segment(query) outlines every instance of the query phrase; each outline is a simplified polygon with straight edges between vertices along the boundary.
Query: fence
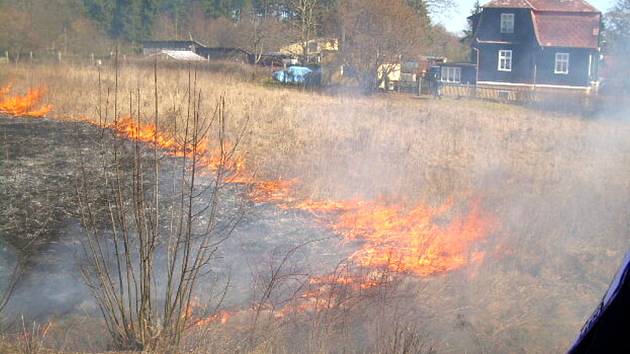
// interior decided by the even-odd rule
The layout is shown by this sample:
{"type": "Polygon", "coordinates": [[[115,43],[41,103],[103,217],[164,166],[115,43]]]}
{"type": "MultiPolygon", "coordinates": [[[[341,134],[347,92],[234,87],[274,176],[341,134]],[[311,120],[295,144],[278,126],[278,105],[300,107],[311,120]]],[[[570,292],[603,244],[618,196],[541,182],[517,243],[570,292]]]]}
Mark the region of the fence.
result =
{"type": "Polygon", "coordinates": [[[526,85],[521,86],[495,85],[487,85],[489,84],[478,85],[451,83],[441,82],[437,84],[437,92],[433,91],[441,96],[464,98],[474,98],[501,102],[522,104],[548,108],[577,109],[582,110],[595,108],[593,106],[602,101],[593,88],[579,88],[526,85]]]}

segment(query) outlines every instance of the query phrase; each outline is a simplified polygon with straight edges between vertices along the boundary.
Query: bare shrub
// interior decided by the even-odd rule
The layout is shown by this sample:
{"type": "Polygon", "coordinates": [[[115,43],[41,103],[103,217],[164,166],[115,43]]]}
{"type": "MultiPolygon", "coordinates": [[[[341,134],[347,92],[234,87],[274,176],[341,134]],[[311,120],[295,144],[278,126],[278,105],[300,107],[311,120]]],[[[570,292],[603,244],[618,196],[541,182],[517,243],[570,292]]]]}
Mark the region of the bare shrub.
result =
{"type": "MultiPolygon", "coordinates": [[[[184,124],[167,133],[159,122],[157,63],[154,72],[154,109],[152,113],[153,140],[150,147],[143,146],[136,140],[131,149],[115,138],[105,139],[96,147],[102,149],[102,170],[97,173],[85,171],[77,181],[77,195],[80,206],[81,219],[86,232],[84,246],[88,262],[83,270],[84,278],[93,293],[113,341],[113,348],[128,350],[174,350],[180,342],[183,334],[190,324],[194,298],[200,281],[210,269],[211,262],[219,245],[229,236],[239,219],[239,215],[226,219],[221,210],[221,195],[225,177],[231,173],[227,165],[239,141],[227,146],[225,128],[226,124],[225,101],[220,99],[210,117],[200,110],[202,96],[190,71],[184,124]],[[172,181],[165,184],[163,180],[162,154],[158,140],[167,134],[179,141],[177,151],[183,155],[172,168],[172,181]],[[208,167],[202,162],[202,145],[210,139],[218,147],[213,176],[205,176],[206,182],[201,184],[201,170],[208,167]]],[[[137,126],[142,126],[141,90],[129,96],[129,115],[136,118],[137,126]]],[[[114,88],[113,126],[116,127],[120,119],[117,104],[117,81],[114,88]]],[[[108,121],[107,117],[101,117],[99,121],[108,121]]]]}

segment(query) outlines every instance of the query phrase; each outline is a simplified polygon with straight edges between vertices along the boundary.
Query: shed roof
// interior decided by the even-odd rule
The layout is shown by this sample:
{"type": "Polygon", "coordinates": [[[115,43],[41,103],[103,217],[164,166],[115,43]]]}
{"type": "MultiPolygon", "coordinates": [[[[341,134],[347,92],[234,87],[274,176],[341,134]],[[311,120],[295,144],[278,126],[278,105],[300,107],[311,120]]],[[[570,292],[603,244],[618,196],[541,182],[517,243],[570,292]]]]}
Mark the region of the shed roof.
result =
{"type": "Polygon", "coordinates": [[[159,53],[165,55],[169,58],[180,61],[204,61],[207,60],[203,57],[191,51],[164,50],[163,50],[159,53]]]}
{"type": "Polygon", "coordinates": [[[154,40],[156,41],[150,40],[152,41],[143,41],[142,44],[144,48],[161,48],[159,49],[168,48],[188,48],[192,46],[203,47],[204,45],[196,41],[192,40],[154,40]]]}

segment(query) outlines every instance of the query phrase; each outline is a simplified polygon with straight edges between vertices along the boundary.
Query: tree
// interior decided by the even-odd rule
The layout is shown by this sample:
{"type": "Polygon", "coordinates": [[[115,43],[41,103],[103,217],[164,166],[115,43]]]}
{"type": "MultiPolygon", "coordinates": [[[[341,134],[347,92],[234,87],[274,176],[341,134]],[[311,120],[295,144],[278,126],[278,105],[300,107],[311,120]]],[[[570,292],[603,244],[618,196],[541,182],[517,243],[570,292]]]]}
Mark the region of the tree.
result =
{"type": "Polygon", "coordinates": [[[321,9],[321,4],[319,0],[287,0],[287,7],[293,24],[296,28],[299,35],[299,39],[302,46],[302,55],[305,61],[309,62],[309,51],[308,44],[319,27],[318,16],[321,9]]]}
{"type": "Polygon", "coordinates": [[[89,15],[106,29],[109,35],[116,40],[123,40],[135,42],[139,42],[150,37],[152,32],[153,24],[156,17],[158,8],[154,0],[83,0],[86,9],[89,15]]]}
{"type": "Polygon", "coordinates": [[[622,56],[627,56],[630,52],[630,0],[618,0],[616,4],[613,8],[607,15],[606,27],[607,27],[606,35],[608,51],[614,54],[622,56]]]}
{"type": "Polygon", "coordinates": [[[420,54],[422,45],[426,36],[425,29],[426,19],[419,18],[413,8],[404,0],[347,0],[340,4],[340,15],[345,41],[342,45],[342,52],[343,60],[350,70],[354,71],[362,88],[368,92],[374,91],[387,77],[393,66],[388,64],[399,63],[401,57],[410,57],[420,54]]]}
{"type": "Polygon", "coordinates": [[[49,52],[60,52],[89,53],[104,51],[109,51],[109,42],[105,33],[88,14],[83,0],[35,0],[23,1],[12,0],[0,2],[0,50],[3,56],[6,49],[14,60],[20,60],[20,54],[27,55],[31,52],[38,54],[49,52]]]}
{"type": "Polygon", "coordinates": [[[240,11],[245,4],[245,0],[202,0],[201,2],[207,16],[213,18],[223,17],[234,20],[238,19],[240,15],[240,11]]]}
{"type": "Polygon", "coordinates": [[[473,37],[475,28],[478,22],[478,16],[482,10],[479,0],[475,0],[474,4],[467,22],[467,27],[464,31],[464,36],[461,41],[467,45],[471,45],[473,37]]]}
{"type": "Polygon", "coordinates": [[[426,19],[426,23],[424,23],[428,26],[431,24],[429,15],[429,11],[427,3],[425,0],[407,0],[408,3],[411,8],[413,8],[416,13],[417,17],[421,18],[422,19],[426,19]]]}

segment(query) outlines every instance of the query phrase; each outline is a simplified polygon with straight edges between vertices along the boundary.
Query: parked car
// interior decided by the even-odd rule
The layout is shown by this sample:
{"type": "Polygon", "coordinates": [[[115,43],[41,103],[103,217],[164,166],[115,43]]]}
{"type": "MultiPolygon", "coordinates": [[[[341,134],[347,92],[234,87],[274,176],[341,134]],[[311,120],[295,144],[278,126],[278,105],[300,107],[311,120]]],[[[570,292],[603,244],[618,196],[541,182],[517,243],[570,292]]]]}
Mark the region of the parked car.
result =
{"type": "Polygon", "coordinates": [[[321,78],[321,71],[306,67],[302,66],[292,66],[284,70],[275,71],[272,75],[272,77],[275,81],[287,84],[292,84],[310,86],[319,85],[321,78]]]}

